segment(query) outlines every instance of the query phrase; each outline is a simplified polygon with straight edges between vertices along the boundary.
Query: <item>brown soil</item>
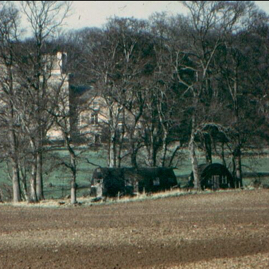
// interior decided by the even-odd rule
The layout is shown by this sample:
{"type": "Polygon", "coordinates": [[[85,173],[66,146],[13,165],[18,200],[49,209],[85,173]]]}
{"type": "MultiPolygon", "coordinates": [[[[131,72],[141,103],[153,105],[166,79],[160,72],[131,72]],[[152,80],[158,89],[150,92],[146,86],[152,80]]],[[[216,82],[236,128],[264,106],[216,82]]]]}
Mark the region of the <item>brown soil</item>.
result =
{"type": "Polygon", "coordinates": [[[245,191],[192,195],[139,202],[92,206],[49,208],[16,207],[4,205],[0,207],[0,268],[50,268],[161,268],[261,268],[269,268],[269,190],[256,190],[254,191],[245,191]]]}

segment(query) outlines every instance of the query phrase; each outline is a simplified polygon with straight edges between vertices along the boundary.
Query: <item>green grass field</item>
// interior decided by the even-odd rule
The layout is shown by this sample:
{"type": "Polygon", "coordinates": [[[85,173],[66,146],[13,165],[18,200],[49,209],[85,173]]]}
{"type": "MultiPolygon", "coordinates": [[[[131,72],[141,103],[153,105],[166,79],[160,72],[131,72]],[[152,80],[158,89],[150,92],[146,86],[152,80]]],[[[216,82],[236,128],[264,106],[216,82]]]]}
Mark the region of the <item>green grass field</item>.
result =
{"type": "MultiPolygon", "coordinates": [[[[69,157],[67,151],[63,150],[59,150],[52,152],[48,152],[44,157],[44,190],[46,199],[57,198],[61,198],[69,195],[69,185],[72,174],[70,170],[63,165],[58,164],[63,157],[67,162],[69,157]]],[[[94,169],[98,166],[105,167],[107,156],[106,150],[99,148],[98,150],[86,151],[85,152],[77,150],[77,154],[79,152],[78,165],[77,182],[79,187],[78,196],[88,195],[90,183],[94,169]],[[96,165],[89,164],[91,163],[96,165]]],[[[242,165],[244,175],[244,180],[243,182],[245,186],[251,185],[255,180],[263,183],[269,185],[269,178],[266,174],[269,174],[269,159],[266,153],[260,156],[249,157],[244,157],[242,165]],[[266,175],[262,177],[262,172],[266,175]]],[[[191,172],[191,165],[187,150],[180,152],[180,158],[174,171],[181,186],[185,185],[191,172]]],[[[8,169],[6,163],[0,163],[0,187],[4,183],[11,186],[11,181],[8,175],[8,169]]],[[[202,154],[198,155],[200,164],[205,162],[202,154]]],[[[231,164],[227,157],[227,166],[231,172],[231,164]]],[[[220,159],[214,157],[213,162],[221,163],[220,159]]],[[[128,166],[127,162],[122,165],[128,166]]]]}

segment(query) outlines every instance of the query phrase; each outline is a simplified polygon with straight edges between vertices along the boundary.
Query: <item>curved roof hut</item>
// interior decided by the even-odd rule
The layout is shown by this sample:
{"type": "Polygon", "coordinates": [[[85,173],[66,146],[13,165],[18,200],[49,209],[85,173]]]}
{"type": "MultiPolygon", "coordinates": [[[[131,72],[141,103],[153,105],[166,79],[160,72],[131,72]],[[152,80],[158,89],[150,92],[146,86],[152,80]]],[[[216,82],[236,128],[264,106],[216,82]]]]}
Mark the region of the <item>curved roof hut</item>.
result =
{"type": "MultiPolygon", "coordinates": [[[[214,189],[214,190],[218,189],[235,188],[235,184],[233,176],[231,174],[228,169],[223,165],[218,163],[214,163],[212,164],[202,164],[198,166],[200,176],[201,184],[201,188],[204,189],[214,189]]],[[[190,179],[189,184],[192,188],[194,186],[194,182],[193,171],[190,176],[190,179]]]]}

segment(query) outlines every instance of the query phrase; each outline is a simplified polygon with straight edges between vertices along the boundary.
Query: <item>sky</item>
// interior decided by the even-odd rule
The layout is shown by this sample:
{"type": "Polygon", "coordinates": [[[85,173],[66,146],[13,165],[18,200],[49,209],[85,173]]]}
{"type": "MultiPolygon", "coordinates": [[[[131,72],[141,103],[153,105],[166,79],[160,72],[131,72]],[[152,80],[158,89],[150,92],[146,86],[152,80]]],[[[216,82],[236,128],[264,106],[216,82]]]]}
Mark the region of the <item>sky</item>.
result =
{"type": "MultiPolygon", "coordinates": [[[[70,29],[78,29],[86,27],[102,27],[106,22],[107,18],[116,16],[121,17],[134,17],[140,19],[148,19],[150,15],[156,12],[161,12],[165,11],[169,14],[174,15],[180,13],[186,13],[182,5],[177,1],[74,1],[72,5],[72,10],[70,15],[67,19],[65,23],[65,28],[70,29]]],[[[255,1],[258,6],[267,13],[269,14],[269,1],[255,1]]]]}
{"type": "Polygon", "coordinates": [[[67,28],[72,29],[72,28],[77,29],[85,27],[100,27],[106,23],[107,18],[115,16],[122,17],[134,17],[140,19],[147,19],[152,13],[165,11],[169,14],[174,14],[181,13],[183,9],[182,5],[175,1],[74,1],[72,5],[72,13],[68,19],[66,20],[67,24],[67,28]]]}

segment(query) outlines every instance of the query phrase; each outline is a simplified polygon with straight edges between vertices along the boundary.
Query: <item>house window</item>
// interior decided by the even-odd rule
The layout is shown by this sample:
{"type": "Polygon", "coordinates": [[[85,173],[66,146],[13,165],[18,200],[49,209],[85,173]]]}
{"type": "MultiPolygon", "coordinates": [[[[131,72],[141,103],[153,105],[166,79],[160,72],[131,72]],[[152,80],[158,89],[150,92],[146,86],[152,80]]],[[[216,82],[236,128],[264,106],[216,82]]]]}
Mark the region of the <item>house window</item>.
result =
{"type": "Polygon", "coordinates": [[[98,124],[98,113],[97,112],[93,112],[91,115],[90,123],[93,124],[98,124]]]}

